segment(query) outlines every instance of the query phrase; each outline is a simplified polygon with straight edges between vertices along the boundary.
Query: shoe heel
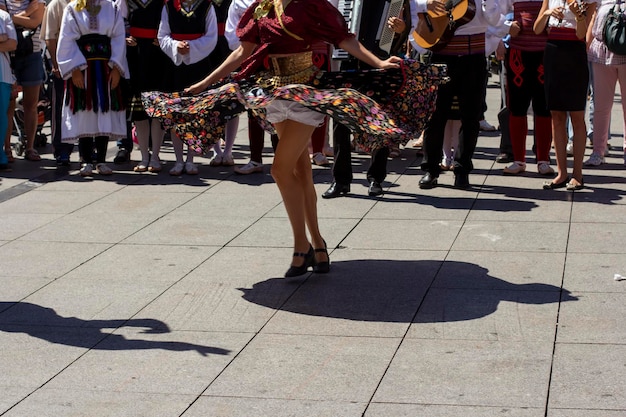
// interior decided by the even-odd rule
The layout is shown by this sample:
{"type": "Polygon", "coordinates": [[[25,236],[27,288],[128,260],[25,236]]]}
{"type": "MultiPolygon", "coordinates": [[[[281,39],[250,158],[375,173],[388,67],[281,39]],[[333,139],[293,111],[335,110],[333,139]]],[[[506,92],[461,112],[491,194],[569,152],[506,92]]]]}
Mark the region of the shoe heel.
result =
{"type": "Polygon", "coordinates": [[[315,266],[315,254],[314,250],[311,245],[307,253],[300,252],[296,252],[292,255],[295,257],[303,257],[304,261],[302,265],[298,266],[290,266],[283,277],[287,278],[299,276],[305,274],[307,271],[309,266],[315,266]]]}
{"type": "Polygon", "coordinates": [[[327,249],[327,245],[325,241],[324,242],[324,248],[322,248],[314,249],[314,253],[325,253],[328,260],[329,261],[317,262],[316,262],[314,257],[314,259],[313,272],[318,273],[328,273],[330,270],[330,260],[327,249]]]}

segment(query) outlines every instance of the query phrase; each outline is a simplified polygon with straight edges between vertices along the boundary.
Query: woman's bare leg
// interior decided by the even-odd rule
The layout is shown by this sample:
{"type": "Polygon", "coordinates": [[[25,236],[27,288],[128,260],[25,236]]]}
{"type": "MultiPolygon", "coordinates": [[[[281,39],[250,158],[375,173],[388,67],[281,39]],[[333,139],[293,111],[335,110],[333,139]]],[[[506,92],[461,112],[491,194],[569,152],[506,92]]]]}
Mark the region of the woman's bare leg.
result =
{"type": "Polygon", "coordinates": [[[582,171],[583,167],[583,160],[585,151],[586,139],[586,126],[584,118],[585,111],[575,111],[570,113],[570,117],[572,122],[573,132],[573,150],[574,154],[573,159],[573,164],[572,179],[579,184],[582,184],[583,179],[583,175],[582,171]]]}
{"type": "Polygon", "coordinates": [[[567,170],[567,153],[566,148],[568,139],[567,134],[566,122],[567,120],[567,113],[560,111],[551,111],[552,117],[552,135],[554,143],[557,166],[557,177],[553,179],[553,183],[559,183],[565,181],[568,175],[567,170]]]}
{"type": "MultiPolygon", "coordinates": [[[[310,163],[308,159],[308,142],[315,127],[289,120],[274,124],[280,141],[280,146],[277,148],[272,166],[271,173],[280,191],[291,226],[294,238],[294,253],[305,253],[309,251],[310,245],[306,232],[307,224],[311,223],[310,227],[314,227],[317,235],[315,244],[319,244],[321,239],[317,225],[317,217],[313,222],[309,217],[316,214],[316,209],[307,208],[312,199],[310,187],[313,186],[310,163]],[[305,157],[308,169],[303,162],[305,157]]],[[[292,266],[300,266],[305,260],[301,257],[293,257],[292,266]]]]}
{"type": "MultiPolygon", "coordinates": [[[[307,148],[299,157],[295,170],[296,177],[299,179],[303,190],[305,199],[304,208],[305,222],[311,238],[312,244],[315,249],[325,249],[325,243],[319,229],[319,225],[317,209],[317,196],[312,175],[312,168],[307,148]]],[[[329,261],[325,252],[315,252],[316,261],[321,262],[329,261]]]]}

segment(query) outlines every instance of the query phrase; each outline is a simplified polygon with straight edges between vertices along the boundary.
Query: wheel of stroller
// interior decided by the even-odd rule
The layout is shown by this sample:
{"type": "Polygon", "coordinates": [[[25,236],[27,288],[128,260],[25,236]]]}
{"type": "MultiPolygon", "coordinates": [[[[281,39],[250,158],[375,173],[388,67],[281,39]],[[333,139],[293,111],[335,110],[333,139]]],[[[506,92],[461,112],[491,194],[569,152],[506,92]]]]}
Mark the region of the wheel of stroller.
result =
{"type": "Polygon", "coordinates": [[[47,143],[47,137],[45,134],[41,133],[39,133],[36,137],[35,146],[38,147],[45,147],[47,143]]]}
{"type": "Polygon", "coordinates": [[[18,142],[15,146],[15,151],[18,156],[22,156],[25,150],[25,147],[23,143],[22,142],[18,142]]]}

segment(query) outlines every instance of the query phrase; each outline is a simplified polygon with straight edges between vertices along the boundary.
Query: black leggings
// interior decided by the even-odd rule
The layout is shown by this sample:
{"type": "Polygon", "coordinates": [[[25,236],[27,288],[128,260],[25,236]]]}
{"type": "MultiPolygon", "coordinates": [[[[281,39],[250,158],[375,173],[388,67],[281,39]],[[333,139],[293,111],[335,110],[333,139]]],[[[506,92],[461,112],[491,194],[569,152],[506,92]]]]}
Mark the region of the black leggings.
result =
{"type": "Polygon", "coordinates": [[[108,136],[96,136],[95,138],[91,137],[80,138],[78,146],[79,150],[79,155],[82,162],[89,163],[104,163],[106,159],[106,154],[109,140],[108,136]]]}

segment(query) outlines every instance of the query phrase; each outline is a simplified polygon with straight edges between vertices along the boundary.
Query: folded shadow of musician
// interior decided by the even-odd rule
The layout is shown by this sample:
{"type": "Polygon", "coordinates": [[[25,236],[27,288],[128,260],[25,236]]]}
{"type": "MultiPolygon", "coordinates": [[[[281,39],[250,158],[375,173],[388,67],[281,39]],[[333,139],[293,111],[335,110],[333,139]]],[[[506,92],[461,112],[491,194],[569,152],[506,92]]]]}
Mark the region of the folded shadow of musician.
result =
{"type": "Polygon", "coordinates": [[[578,300],[568,290],[552,285],[534,282],[546,277],[526,277],[527,283],[516,284],[489,275],[488,270],[475,264],[465,262],[425,260],[416,261],[380,260],[351,260],[332,263],[331,273],[326,275],[312,274],[307,280],[291,281],[280,278],[273,278],[254,284],[252,288],[239,288],[245,300],[259,305],[305,315],[361,321],[418,323],[453,322],[477,319],[494,313],[502,301],[537,305],[578,300]],[[284,291],[284,286],[293,286],[293,292],[284,291]]]}
{"type": "Polygon", "coordinates": [[[194,350],[204,356],[211,354],[227,355],[230,351],[226,349],[183,342],[137,339],[128,339],[122,335],[103,332],[103,329],[117,329],[123,327],[145,328],[143,334],[161,334],[170,332],[167,324],[159,320],[151,319],[90,320],[85,320],[75,317],[64,317],[57,314],[54,309],[25,302],[0,302],[0,331],[12,333],[23,333],[52,343],[98,350],[135,350],[158,349],[174,351],[187,351],[194,350]]]}

